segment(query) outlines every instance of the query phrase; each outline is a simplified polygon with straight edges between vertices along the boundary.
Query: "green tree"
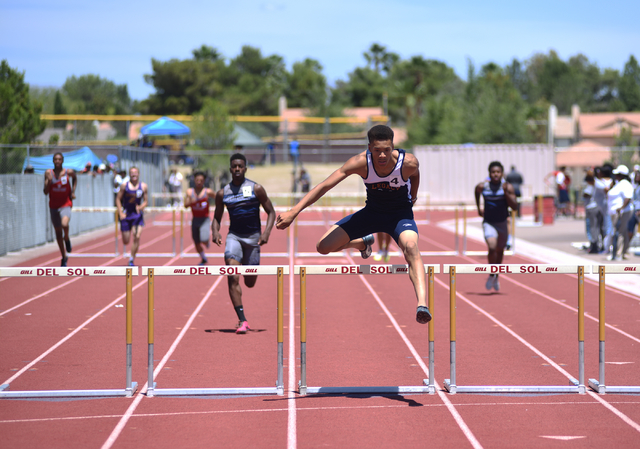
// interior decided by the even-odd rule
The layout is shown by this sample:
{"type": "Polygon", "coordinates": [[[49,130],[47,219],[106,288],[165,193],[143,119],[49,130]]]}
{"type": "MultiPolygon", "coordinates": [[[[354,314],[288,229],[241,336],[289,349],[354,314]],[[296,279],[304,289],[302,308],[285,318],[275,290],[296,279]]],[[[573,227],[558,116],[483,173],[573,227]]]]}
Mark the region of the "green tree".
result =
{"type": "MultiPolygon", "coordinates": [[[[114,115],[131,113],[131,101],[126,84],[118,85],[109,80],[92,74],[68,77],[62,88],[62,92],[68,100],[70,114],[95,114],[114,115]]],[[[87,121],[77,121],[78,128],[77,132],[79,136],[93,138],[96,134],[96,130],[92,123],[87,121]]],[[[126,123],[116,120],[113,124],[120,135],[124,135],[126,123]]]]}
{"type": "Polygon", "coordinates": [[[640,111],[640,68],[636,59],[632,54],[624,67],[623,74],[620,81],[619,90],[619,97],[626,111],[640,111]]]}
{"type": "Polygon", "coordinates": [[[32,99],[29,94],[29,87],[24,81],[24,73],[11,68],[5,59],[0,64],[0,143],[29,143],[45,129],[45,123],[39,118],[42,111],[42,104],[32,99]]]}
{"type": "Polygon", "coordinates": [[[192,136],[201,148],[210,149],[227,149],[231,148],[236,137],[234,131],[234,124],[229,115],[228,110],[224,104],[211,98],[205,99],[203,108],[195,115],[192,128],[192,136]]]}
{"type": "Polygon", "coordinates": [[[527,128],[527,119],[528,107],[511,81],[509,74],[494,63],[490,63],[482,67],[480,74],[472,78],[469,82],[473,84],[473,89],[468,89],[469,95],[467,99],[466,110],[469,115],[467,121],[469,128],[469,140],[475,143],[519,143],[527,141],[529,134],[527,128]]]}
{"type": "MultiPolygon", "coordinates": [[[[67,110],[63,103],[62,96],[59,90],[56,90],[54,101],[53,110],[53,114],[59,115],[62,114],[66,114],[67,110]]],[[[52,122],[54,128],[66,128],[66,120],[56,120],[52,122]]]]}
{"type": "Polygon", "coordinates": [[[295,107],[313,109],[321,108],[325,104],[327,97],[327,82],[325,77],[322,73],[322,65],[316,60],[307,58],[303,61],[294,63],[292,69],[291,73],[287,75],[287,81],[286,94],[287,102],[290,107],[295,107]]]}
{"type": "Polygon", "coordinates": [[[287,74],[283,58],[277,55],[263,57],[259,49],[249,46],[243,46],[240,54],[235,58],[231,60],[227,72],[226,70],[224,101],[232,114],[259,115],[277,115],[278,109],[278,98],[284,94],[287,83],[287,74]]]}

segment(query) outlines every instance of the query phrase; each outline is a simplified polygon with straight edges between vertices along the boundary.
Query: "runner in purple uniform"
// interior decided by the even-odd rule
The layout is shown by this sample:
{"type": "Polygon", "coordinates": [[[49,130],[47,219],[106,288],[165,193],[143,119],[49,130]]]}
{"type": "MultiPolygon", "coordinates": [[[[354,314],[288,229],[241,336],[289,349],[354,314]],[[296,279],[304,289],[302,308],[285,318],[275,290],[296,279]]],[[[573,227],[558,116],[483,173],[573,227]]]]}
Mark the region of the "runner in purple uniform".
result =
{"type": "Polygon", "coordinates": [[[122,238],[124,245],[128,245],[133,232],[133,242],[131,246],[130,253],[129,265],[134,267],[134,260],[137,253],[144,224],[143,210],[148,205],[148,190],[147,185],[139,180],[139,171],[137,167],[131,167],[129,171],[130,182],[122,184],[116,198],[116,206],[119,212],[121,227],[122,238]]]}

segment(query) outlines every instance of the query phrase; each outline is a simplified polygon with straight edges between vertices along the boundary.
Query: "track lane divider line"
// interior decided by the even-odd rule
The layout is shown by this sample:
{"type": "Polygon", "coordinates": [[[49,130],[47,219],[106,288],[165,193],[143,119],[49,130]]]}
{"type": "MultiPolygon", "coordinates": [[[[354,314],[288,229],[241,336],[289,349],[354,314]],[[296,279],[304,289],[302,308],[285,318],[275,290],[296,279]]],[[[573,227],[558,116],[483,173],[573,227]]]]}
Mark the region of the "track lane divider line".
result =
{"type": "MultiPolygon", "coordinates": [[[[420,366],[428,379],[430,375],[428,368],[424,363],[422,359],[413,345],[377,293],[373,288],[364,275],[358,275],[362,282],[371,293],[390,321],[420,366]]],[[[434,378],[434,383],[436,387],[436,392],[445,405],[464,435],[472,446],[476,449],[482,449],[482,446],[457,410],[443,391],[439,383],[434,378]]],[[[356,264],[353,259],[347,252],[347,257],[351,264],[356,264]]]]}
{"type": "Polygon", "coordinates": [[[295,263],[294,252],[294,234],[289,226],[288,230],[289,248],[289,324],[288,378],[287,423],[287,449],[297,449],[297,411],[295,391],[296,391],[296,370],[295,331],[295,282],[294,267],[295,263]]]}

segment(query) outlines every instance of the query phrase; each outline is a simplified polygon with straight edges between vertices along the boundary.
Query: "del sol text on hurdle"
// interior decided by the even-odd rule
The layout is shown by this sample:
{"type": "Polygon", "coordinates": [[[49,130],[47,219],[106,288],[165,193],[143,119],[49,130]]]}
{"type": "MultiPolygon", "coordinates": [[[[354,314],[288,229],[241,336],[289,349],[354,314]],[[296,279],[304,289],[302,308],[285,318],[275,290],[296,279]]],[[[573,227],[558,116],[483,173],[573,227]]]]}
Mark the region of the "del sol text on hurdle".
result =
{"type": "Polygon", "coordinates": [[[554,272],[558,272],[558,267],[545,267],[545,271],[541,271],[539,266],[528,266],[524,265],[519,267],[519,271],[512,271],[510,266],[502,265],[491,265],[488,270],[487,267],[476,267],[475,271],[489,272],[492,273],[533,273],[554,272]]]}
{"type": "MultiPolygon", "coordinates": [[[[106,270],[102,269],[73,268],[60,269],[59,268],[36,268],[36,276],[59,276],[63,275],[70,276],[86,276],[95,275],[106,274],[106,270]]],[[[33,270],[21,270],[20,275],[33,275],[33,270]]]]}
{"type": "MultiPolygon", "coordinates": [[[[210,267],[189,267],[189,274],[194,275],[238,275],[245,274],[258,273],[258,268],[244,268],[228,266],[229,267],[219,267],[217,271],[213,271],[208,268],[210,267]]],[[[175,269],[173,273],[182,274],[186,274],[186,269],[175,269]]]]}

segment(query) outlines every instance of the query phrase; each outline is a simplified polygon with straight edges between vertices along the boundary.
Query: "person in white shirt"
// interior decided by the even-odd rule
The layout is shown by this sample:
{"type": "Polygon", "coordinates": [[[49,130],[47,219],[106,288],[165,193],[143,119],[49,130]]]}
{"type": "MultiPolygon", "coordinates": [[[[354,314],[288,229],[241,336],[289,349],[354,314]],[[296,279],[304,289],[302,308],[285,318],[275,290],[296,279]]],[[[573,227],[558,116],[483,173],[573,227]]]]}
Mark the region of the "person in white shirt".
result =
{"type": "Polygon", "coordinates": [[[621,255],[621,259],[626,259],[630,240],[628,230],[628,222],[633,212],[633,207],[631,202],[634,190],[629,179],[629,169],[624,165],[620,165],[612,172],[615,178],[610,188],[605,190],[607,193],[608,212],[612,220],[614,231],[611,253],[607,260],[615,260],[617,255],[618,238],[621,234],[623,238],[623,245],[621,255]]]}
{"type": "Polygon", "coordinates": [[[589,250],[588,249],[589,254],[594,254],[599,252],[599,245],[598,240],[600,232],[599,231],[599,211],[598,204],[595,197],[595,178],[592,172],[590,170],[585,177],[586,186],[583,191],[583,195],[585,206],[586,220],[585,218],[586,231],[587,237],[590,243],[589,250]]]}
{"type": "Polygon", "coordinates": [[[606,254],[610,254],[611,239],[614,232],[610,216],[608,212],[606,189],[610,188],[612,184],[612,173],[613,167],[608,164],[604,164],[602,167],[596,168],[595,173],[596,177],[595,182],[595,193],[594,195],[599,208],[600,230],[601,228],[602,242],[601,253],[606,254]]]}

